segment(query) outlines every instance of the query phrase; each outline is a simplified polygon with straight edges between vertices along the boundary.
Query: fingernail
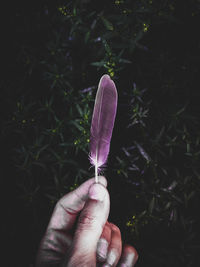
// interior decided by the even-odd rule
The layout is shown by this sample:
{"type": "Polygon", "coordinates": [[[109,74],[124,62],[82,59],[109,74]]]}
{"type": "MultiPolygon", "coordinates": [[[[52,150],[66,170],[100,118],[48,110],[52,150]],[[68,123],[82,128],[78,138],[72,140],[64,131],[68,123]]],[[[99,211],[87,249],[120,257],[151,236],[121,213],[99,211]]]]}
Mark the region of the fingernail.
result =
{"type": "Polygon", "coordinates": [[[108,247],[108,241],[107,243],[106,239],[102,238],[98,241],[97,248],[97,254],[99,259],[101,260],[105,260],[107,255],[108,247]]]}
{"type": "Polygon", "coordinates": [[[135,262],[136,263],[138,259],[138,255],[132,254],[128,254],[128,255],[124,261],[124,263],[123,261],[120,265],[120,267],[124,267],[135,266],[135,262]]]}
{"type": "Polygon", "coordinates": [[[94,184],[90,187],[89,192],[89,198],[94,200],[103,201],[106,193],[106,190],[103,185],[99,184],[94,184]]]}
{"type": "Polygon", "coordinates": [[[109,266],[113,266],[115,263],[116,259],[116,255],[117,255],[115,250],[113,249],[111,249],[108,254],[107,257],[106,264],[108,264],[103,267],[109,266]]]}

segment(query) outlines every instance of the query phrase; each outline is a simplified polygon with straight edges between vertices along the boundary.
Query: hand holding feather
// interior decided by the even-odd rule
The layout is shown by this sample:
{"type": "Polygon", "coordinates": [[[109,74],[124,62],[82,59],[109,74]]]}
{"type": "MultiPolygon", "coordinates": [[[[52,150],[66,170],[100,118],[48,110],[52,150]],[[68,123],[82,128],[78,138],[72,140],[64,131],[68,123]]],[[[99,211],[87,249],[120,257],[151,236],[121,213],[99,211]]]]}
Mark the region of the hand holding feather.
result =
{"type": "Polygon", "coordinates": [[[109,152],[110,147],[110,143],[112,135],[116,113],[117,107],[117,102],[118,96],[116,88],[114,82],[111,80],[109,75],[103,75],[100,80],[96,96],[95,101],[93,112],[91,127],[90,132],[90,160],[91,164],[95,166],[95,180],[98,184],[98,172],[102,166],[106,163],[109,152]]]}

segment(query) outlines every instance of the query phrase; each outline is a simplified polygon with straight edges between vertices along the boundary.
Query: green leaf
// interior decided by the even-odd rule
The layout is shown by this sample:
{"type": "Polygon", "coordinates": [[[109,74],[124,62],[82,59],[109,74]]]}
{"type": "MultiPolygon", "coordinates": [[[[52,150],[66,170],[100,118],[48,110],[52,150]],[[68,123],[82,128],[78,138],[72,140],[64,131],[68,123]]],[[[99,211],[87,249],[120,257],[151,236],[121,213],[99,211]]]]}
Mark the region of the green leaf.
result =
{"type": "Polygon", "coordinates": [[[78,130],[82,132],[84,129],[81,125],[80,126],[79,120],[75,120],[77,121],[71,121],[71,125],[72,123],[78,130]]]}
{"type": "Polygon", "coordinates": [[[99,62],[95,62],[91,63],[92,66],[103,67],[107,66],[106,65],[106,62],[105,61],[101,61],[99,62]]]}
{"type": "Polygon", "coordinates": [[[76,103],[76,107],[81,117],[83,116],[83,111],[78,103],[77,105],[76,103]]]}
{"type": "Polygon", "coordinates": [[[88,31],[85,35],[85,36],[84,40],[86,44],[87,44],[90,37],[90,31],[88,31]]]}
{"type": "Polygon", "coordinates": [[[155,198],[154,196],[150,202],[149,207],[149,211],[151,215],[153,211],[155,206],[155,198]]]}
{"type": "Polygon", "coordinates": [[[119,63],[124,63],[128,64],[133,63],[131,61],[126,59],[120,58],[119,61],[119,63]]]}
{"type": "Polygon", "coordinates": [[[104,24],[107,29],[108,30],[113,31],[114,29],[114,27],[112,23],[105,18],[106,17],[101,16],[101,18],[104,24]]]}

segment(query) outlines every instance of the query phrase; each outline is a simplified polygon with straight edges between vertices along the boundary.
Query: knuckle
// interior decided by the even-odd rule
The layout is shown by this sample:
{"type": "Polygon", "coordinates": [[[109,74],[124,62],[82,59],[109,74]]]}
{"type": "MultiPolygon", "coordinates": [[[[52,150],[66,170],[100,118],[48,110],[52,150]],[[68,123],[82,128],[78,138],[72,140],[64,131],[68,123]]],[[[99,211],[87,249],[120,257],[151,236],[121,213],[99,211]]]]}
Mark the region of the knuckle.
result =
{"type": "Polygon", "coordinates": [[[96,216],[90,215],[92,214],[84,213],[86,214],[82,214],[79,218],[79,222],[78,220],[79,226],[81,228],[88,229],[92,228],[96,225],[97,221],[95,217],[96,216]]]}
{"type": "Polygon", "coordinates": [[[109,226],[107,225],[105,225],[103,229],[103,234],[106,235],[106,236],[111,234],[111,230],[109,226]]]}
{"type": "Polygon", "coordinates": [[[111,229],[109,225],[107,224],[105,224],[102,231],[101,238],[103,238],[107,240],[109,243],[111,239],[111,229]]]}
{"type": "Polygon", "coordinates": [[[120,233],[120,231],[119,227],[112,223],[109,223],[112,230],[113,231],[119,233],[120,233]]]}

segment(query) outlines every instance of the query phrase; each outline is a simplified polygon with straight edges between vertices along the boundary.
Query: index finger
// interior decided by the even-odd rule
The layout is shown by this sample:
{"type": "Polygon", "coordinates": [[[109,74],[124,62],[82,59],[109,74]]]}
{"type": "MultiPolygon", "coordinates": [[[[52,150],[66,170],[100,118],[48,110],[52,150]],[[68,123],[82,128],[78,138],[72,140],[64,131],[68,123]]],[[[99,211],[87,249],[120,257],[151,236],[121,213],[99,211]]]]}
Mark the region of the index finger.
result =
{"type": "MultiPolygon", "coordinates": [[[[78,187],[78,188],[62,197],[57,203],[55,207],[47,229],[48,230],[62,230],[67,231],[71,230],[75,222],[76,218],[79,213],[83,208],[87,199],[88,199],[88,192],[90,187],[94,182],[95,184],[95,178],[91,178],[78,187]]],[[[104,176],[99,176],[99,183],[100,183],[106,187],[107,185],[107,181],[104,176]]]]}

